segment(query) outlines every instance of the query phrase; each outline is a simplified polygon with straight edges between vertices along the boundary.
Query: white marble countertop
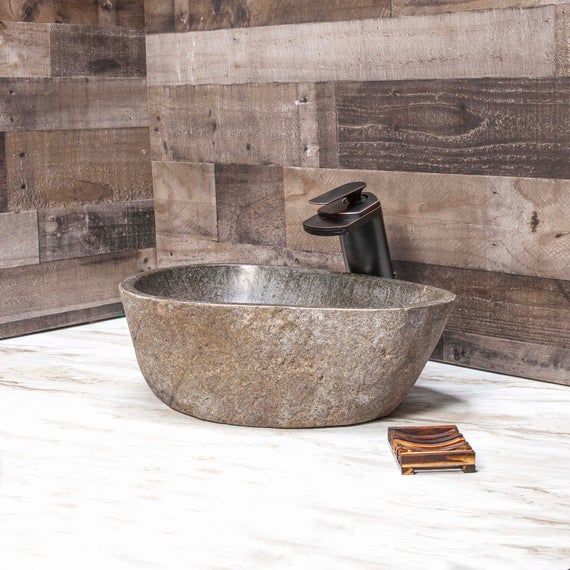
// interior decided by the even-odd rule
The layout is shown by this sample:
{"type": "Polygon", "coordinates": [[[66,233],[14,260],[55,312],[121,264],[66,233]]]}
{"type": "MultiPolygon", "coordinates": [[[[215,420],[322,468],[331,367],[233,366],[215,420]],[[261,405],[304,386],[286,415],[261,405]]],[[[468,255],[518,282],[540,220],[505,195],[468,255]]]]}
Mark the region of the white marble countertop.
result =
{"type": "Polygon", "coordinates": [[[567,570],[570,566],[570,390],[565,387],[430,363],[405,403],[390,419],[352,427],[306,430],[251,429],[202,422],[170,410],[151,393],[138,370],[124,318],[111,321],[34,335],[0,342],[0,558],[5,569],[108,568],[274,569],[474,569],[567,570]],[[390,424],[456,423],[478,454],[478,473],[443,472],[401,476],[388,447],[385,430],[390,424]]]}

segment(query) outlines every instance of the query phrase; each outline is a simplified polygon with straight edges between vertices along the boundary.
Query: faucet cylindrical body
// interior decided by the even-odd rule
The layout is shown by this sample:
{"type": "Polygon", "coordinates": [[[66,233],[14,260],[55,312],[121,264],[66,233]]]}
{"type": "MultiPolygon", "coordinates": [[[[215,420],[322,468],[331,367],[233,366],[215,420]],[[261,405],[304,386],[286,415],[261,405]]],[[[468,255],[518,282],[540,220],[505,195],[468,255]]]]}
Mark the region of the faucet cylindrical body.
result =
{"type": "Polygon", "coordinates": [[[349,272],[390,278],[394,278],[394,275],[381,208],[369,221],[345,234],[340,236],[341,246],[346,268],[349,272]]]}

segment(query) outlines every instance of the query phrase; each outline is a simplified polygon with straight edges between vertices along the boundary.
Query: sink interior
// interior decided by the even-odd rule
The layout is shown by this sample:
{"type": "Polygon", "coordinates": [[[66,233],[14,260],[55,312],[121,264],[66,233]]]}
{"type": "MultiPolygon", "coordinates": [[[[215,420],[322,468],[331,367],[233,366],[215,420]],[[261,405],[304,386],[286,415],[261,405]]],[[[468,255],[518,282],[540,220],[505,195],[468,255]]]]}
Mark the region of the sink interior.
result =
{"type": "Polygon", "coordinates": [[[195,265],[148,273],[135,279],[132,285],[136,292],[149,296],[201,303],[268,305],[315,308],[376,309],[401,308],[450,301],[454,295],[446,291],[413,283],[352,274],[330,272],[321,270],[268,266],[238,265],[195,265]]]}

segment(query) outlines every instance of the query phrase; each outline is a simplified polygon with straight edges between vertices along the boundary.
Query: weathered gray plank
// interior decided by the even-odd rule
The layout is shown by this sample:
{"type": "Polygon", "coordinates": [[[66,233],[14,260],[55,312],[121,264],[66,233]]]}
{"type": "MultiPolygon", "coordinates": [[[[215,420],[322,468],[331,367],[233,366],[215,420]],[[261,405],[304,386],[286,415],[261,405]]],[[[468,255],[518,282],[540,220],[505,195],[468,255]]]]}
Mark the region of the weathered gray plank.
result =
{"type": "Polygon", "coordinates": [[[336,91],[338,123],[339,164],[349,168],[358,168],[559,178],[570,178],[570,105],[570,78],[552,79],[481,79],[414,82],[375,82],[338,84],[336,91]]]}
{"type": "Polygon", "coordinates": [[[570,281],[558,280],[424,264],[396,262],[397,275],[402,279],[431,285],[453,291],[458,296],[447,326],[448,330],[566,348],[570,348],[570,281]]]}
{"type": "Polygon", "coordinates": [[[38,212],[39,249],[41,262],[89,256],[155,247],[154,207],[152,200],[138,201],[42,210],[38,212]]]}
{"type": "Polygon", "coordinates": [[[553,48],[555,19],[553,6],[533,9],[459,13],[396,19],[390,18],[263,27],[180,34],[157,34],[147,36],[147,70],[149,84],[218,84],[355,80],[361,81],[469,77],[535,77],[552,76],[554,72],[553,48]],[[532,44],[531,52],[524,48],[532,44]]]}
{"type": "Polygon", "coordinates": [[[7,132],[6,153],[8,168],[8,209],[14,211],[30,209],[115,201],[128,201],[153,197],[150,160],[150,148],[148,128],[130,129],[103,129],[68,131],[7,132]]]}
{"type": "Polygon", "coordinates": [[[160,260],[164,259],[167,266],[170,257],[174,257],[177,241],[183,244],[192,241],[196,248],[201,241],[217,241],[217,226],[214,169],[214,164],[195,164],[180,162],[153,162],[153,177],[155,201],[155,217],[157,240],[157,255],[160,260]]]}
{"type": "Polygon", "coordinates": [[[8,204],[7,179],[6,164],[5,141],[5,133],[0,132],[0,212],[6,211],[8,204]]]}
{"type": "Polygon", "coordinates": [[[106,28],[86,26],[60,25],[53,25],[51,29],[51,77],[69,77],[92,76],[119,77],[142,77],[146,76],[144,32],[137,30],[116,28],[106,28]]]}
{"type": "Polygon", "coordinates": [[[148,126],[148,117],[145,79],[141,78],[99,78],[95,79],[81,78],[55,78],[53,79],[0,79],[0,130],[15,131],[133,127],[141,127],[148,126]]]}
{"type": "Polygon", "coordinates": [[[285,222],[283,184],[283,169],[276,166],[248,165],[215,165],[216,198],[218,225],[218,234],[220,241],[224,241],[281,247],[285,246],[285,222]]]}
{"type": "Polygon", "coordinates": [[[253,164],[260,163],[318,166],[318,140],[316,118],[316,101],[314,85],[271,85],[191,86],[154,87],[149,90],[149,101],[151,124],[151,145],[153,160],[178,160],[202,163],[208,162],[253,164]]]}
{"type": "Polygon", "coordinates": [[[119,302],[118,284],[126,277],[146,269],[155,268],[155,249],[134,252],[128,252],[44,263],[0,270],[0,323],[6,323],[107,304],[119,302]]]}
{"type": "Polygon", "coordinates": [[[555,69],[557,76],[570,76],[570,7],[567,3],[556,7],[556,34],[555,69]]]}
{"type": "Polygon", "coordinates": [[[518,376],[560,384],[570,385],[570,350],[561,348],[501,339],[493,337],[445,331],[443,339],[443,358],[444,362],[518,376]]]}
{"type": "Polygon", "coordinates": [[[302,222],[315,213],[315,206],[308,204],[308,200],[336,186],[355,180],[367,181],[369,190],[377,195],[382,203],[392,255],[394,259],[565,279],[570,279],[570,181],[500,177],[490,177],[385,171],[326,169],[285,168],[284,181],[287,246],[291,249],[340,253],[339,239],[308,235],[303,231],[302,222]]]}
{"type": "Polygon", "coordinates": [[[147,18],[147,28],[149,32],[161,32],[211,30],[225,28],[248,27],[312,22],[352,20],[390,16],[390,0],[352,0],[348,3],[344,0],[321,0],[317,2],[307,2],[307,0],[227,0],[223,2],[213,2],[209,0],[153,0],[146,3],[153,8],[147,18]]]}
{"type": "Polygon", "coordinates": [[[0,77],[50,77],[50,47],[49,26],[45,24],[35,24],[6,21],[0,21],[0,77]]]}
{"type": "Polygon", "coordinates": [[[38,220],[36,211],[27,211],[18,213],[6,213],[0,214],[0,268],[12,267],[22,265],[33,264],[39,262],[38,238],[38,220]]]}
{"type": "Polygon", "coordinates": [[[392,0],[392,16],[434,14],[446,12],[453,12],[471,10],[479,10],[532,7],[556,4],[565,2],[568,0],[392,0]]]}

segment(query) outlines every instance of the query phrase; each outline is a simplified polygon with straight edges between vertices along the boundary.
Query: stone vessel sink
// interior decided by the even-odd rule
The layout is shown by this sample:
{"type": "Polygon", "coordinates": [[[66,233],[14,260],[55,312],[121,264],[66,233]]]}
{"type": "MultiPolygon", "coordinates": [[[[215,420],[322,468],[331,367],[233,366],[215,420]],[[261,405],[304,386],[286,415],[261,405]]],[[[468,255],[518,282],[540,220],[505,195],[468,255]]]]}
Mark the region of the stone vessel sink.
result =
{"type": "Polygon", "coordinates": [[[246,265],[194,265],[155,271],[129,278],[121,284],[121,294],[138,361],[145,379],[156,396],[173,409],[204,420],[249,426],[293,428],[355,424],[388,415],[400,405],[417,379],[441,335],[454,299],[453,293],[428,286],[367,276],[308,269],[246,265]]]}

